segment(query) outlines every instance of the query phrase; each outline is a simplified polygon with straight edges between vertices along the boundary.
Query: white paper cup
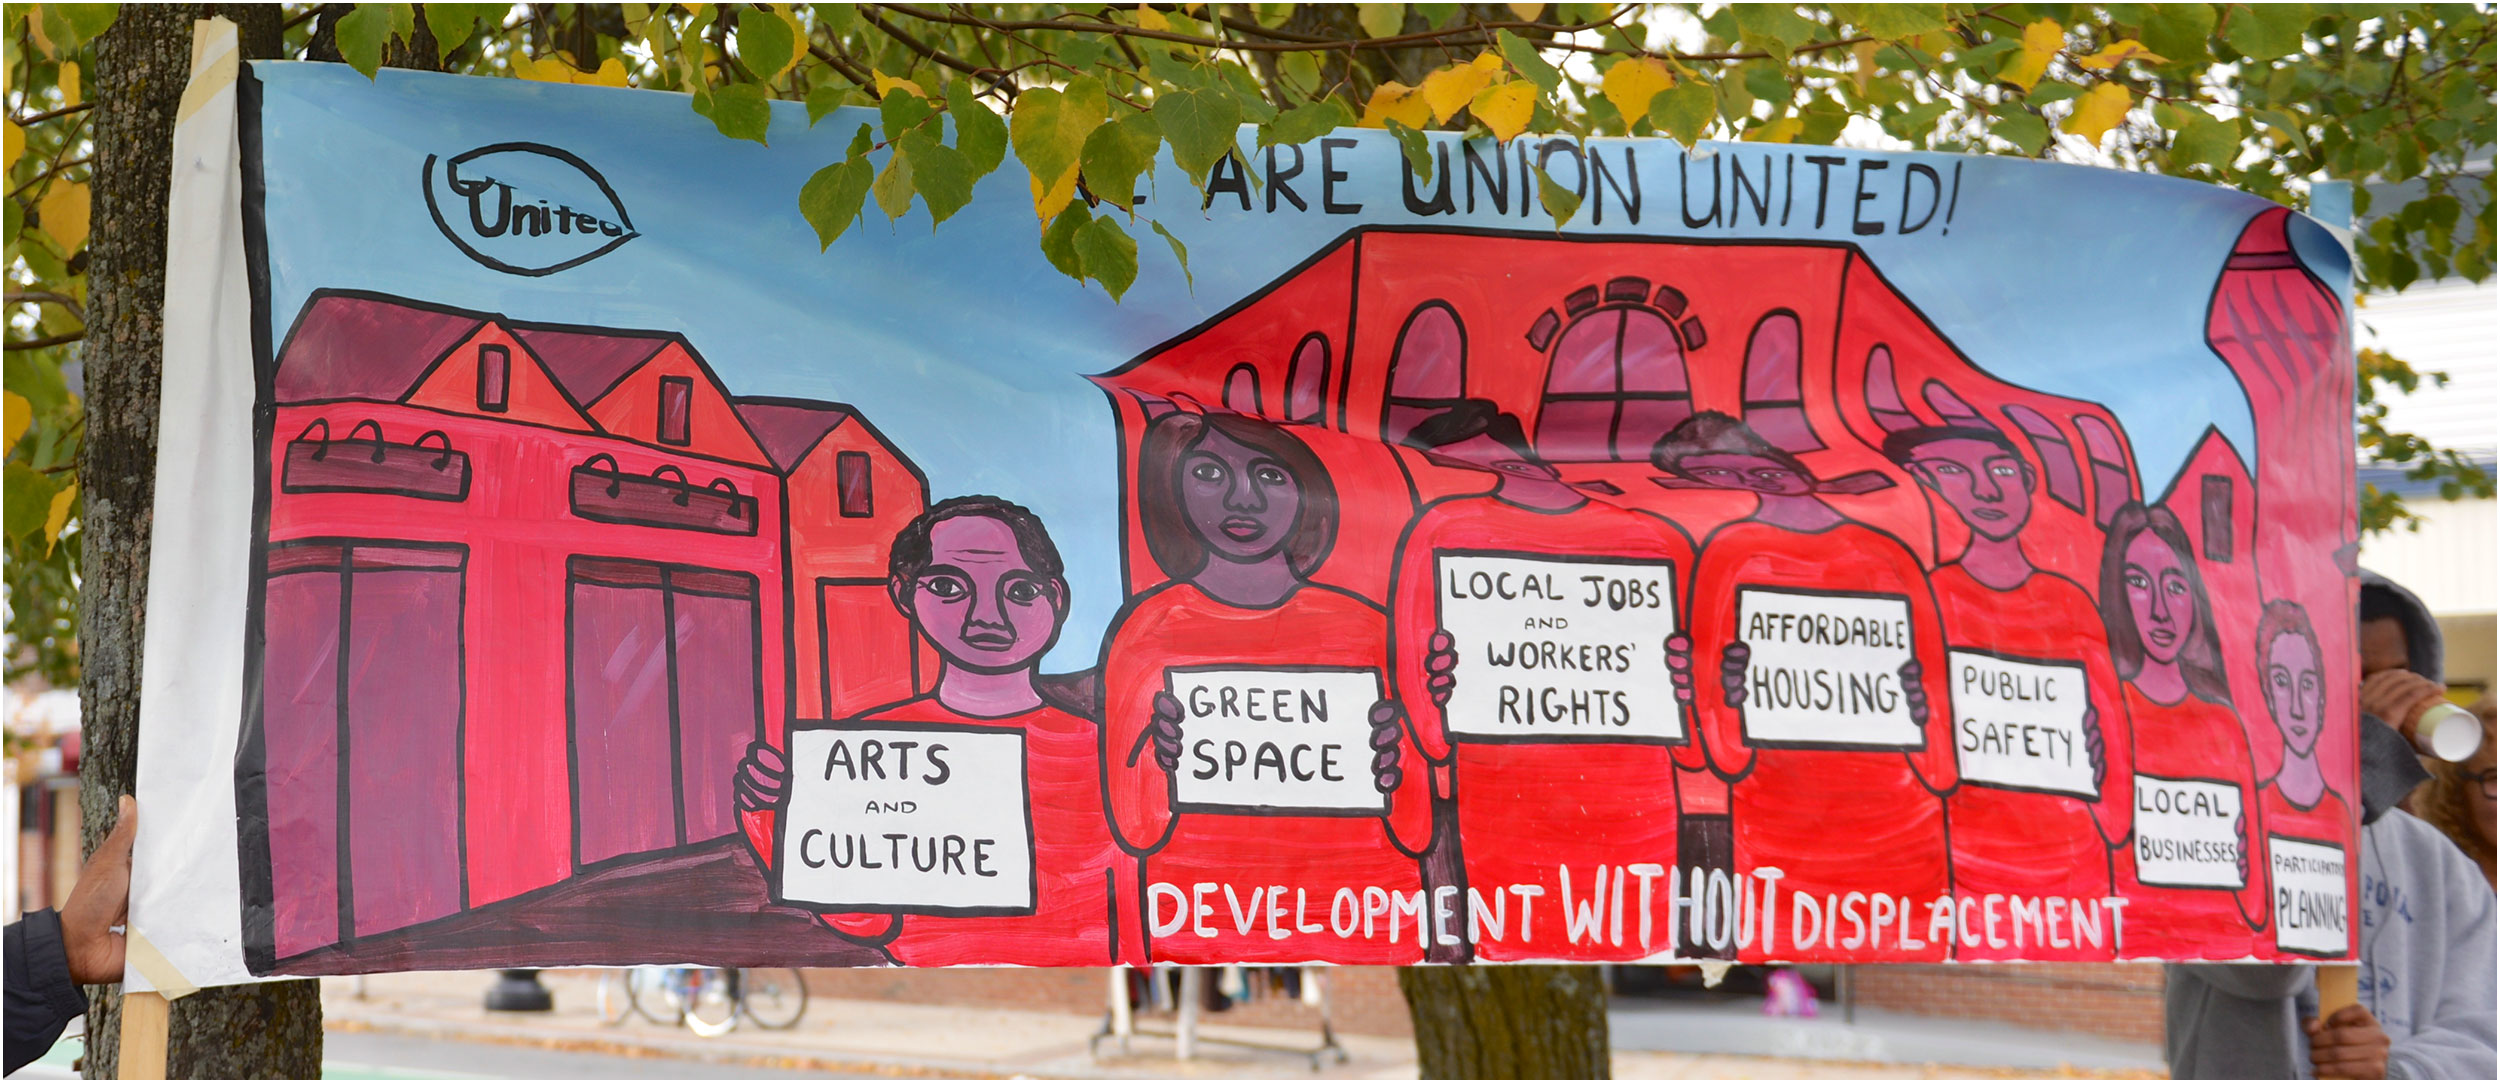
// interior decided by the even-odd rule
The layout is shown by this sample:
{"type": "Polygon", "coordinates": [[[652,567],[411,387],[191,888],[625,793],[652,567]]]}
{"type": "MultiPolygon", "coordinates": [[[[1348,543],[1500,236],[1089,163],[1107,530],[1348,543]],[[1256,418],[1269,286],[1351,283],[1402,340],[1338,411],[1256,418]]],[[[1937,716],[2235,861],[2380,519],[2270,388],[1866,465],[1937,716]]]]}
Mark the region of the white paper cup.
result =
{"type": "Polygon", "coordinates": [[[2415,731],[2417,748],[2423,753],[2448,762],[2462,762],[2470,758],[2479,750],[2482,739],[2482,727],[2479,719],[2470,711],[2451,703],[2438,703],[2427,709],[2417,722],[2415,731]]]}

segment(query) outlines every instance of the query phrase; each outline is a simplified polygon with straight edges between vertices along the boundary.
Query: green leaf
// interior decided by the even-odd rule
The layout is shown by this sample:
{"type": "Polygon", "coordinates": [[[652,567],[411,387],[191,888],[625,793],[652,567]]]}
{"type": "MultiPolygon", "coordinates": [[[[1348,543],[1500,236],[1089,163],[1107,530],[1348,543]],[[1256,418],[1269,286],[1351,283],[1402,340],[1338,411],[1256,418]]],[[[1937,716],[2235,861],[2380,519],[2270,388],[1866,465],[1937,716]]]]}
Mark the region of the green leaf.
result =
{"type": "Polygon", "coordinates": [[[2144,5],[2145,13],[2139,26],[2139,39],[2153,52],[2173,64],[2202,65],[2212,59],[2210,42],[2216,18],[2213,6],[2201,3],[2164,3],[2144,5]]]}
{"type": "Polygon", "coordinates": [[[1582,198],[1573,189],[1556,184],[1541,165],[1532,167],[1538,179],[1538,197],[1540,205],[1553,217],[1557,230],[1573,218],[1582,203],[1582,198]]]}
{"type": "Polygon", "coordinates": [[[1100,83],[1088,75],[1072,78],[1064,89],[1037,88],[1022,92],[1009,119],[1010,139],[1016,155],[1032,176],[1047,184],[1056,181],[1079,162],[1084,142],[1107,114],[1107,100],[1100,83]]]}
{"type": "Polygon", "coordinates": [[[1155,116],[1151,114],[1133,114],[1097,128],[1088,138],[1081,153],[1081,176],[1088,189],[1097,196],[1126,210],[1134,205],[1136,181],[1140,174],[1152,168],[1161,139],[1155,116]]]}
{"type": "Polygon", "coordinates": [[[2305,154],[2309,151],[2310,145],[2306,132],[2297,118],[2282,110],[2274,109],[2259,109],[2251,111],[2248,115],[2261,124],[2282,132],[2289,137],[2297,148],[2305,154]]]}
{"type": "Polygon", "coordinates": [[[1303,105],[1286,112],[1261,127],[1257,141],[1259,146],[1304,144],[1338,128],[1356,123],[1355,115],[1342,103],[1333,98],[1303,105]]]}
{"type": "Polygon", "coordinates": [[[906,134],[921,128],[923,122],[935,114],[935,108],[929,103],[911,93],[886,93],[878,104],[882,131],[886,142],[892,144],[901,141],[906,134]]]}
{"type": "Polygon", "coordinates": [[[810,6],[816,18],[816,25],[829,31],[837,37],[849,33],[857,24],[856,5],[845,3],[819,3],[810,6]]]}
{"type": "Polygon", "coordinates": [[[117,17],[119,4],[47,4],[42,5],[40,13],[44,35],[55,51],[54,56],[66,60],[83,45],[107,31],[117,17]]]}
{"type": "Polygon", "coordinates": [[[2253,60],[2268,61],[2301,51],[2303,34],[2311,18],[2307,4],[2285,3],[2281,4],[2254,4],[2235,7],[2224,33],[2225,41],[2232,49],[2253,60]]]}
{"type": "Polygon", "coordinates": [[[696,93],[692,99],[695,111],[710,118],[722,135],[735,139],[744,139],[766,144],[771,114],[763,86],[747,83],[711,87],[696,93]]]}
{"type": "Polygon", "coordinates": [[[1689,76],[1652,98],[1649,111],[1650,122],[1688,148],[1697,143],[1718,111],[1717,92],[1711,84],[1696,76],[1689,76]]]}
{"type": "Polygon", "coordinates": [[[1795,47],[1811,40],[1818,29],[1815,23],[1797,14],[1793,5],[1782,3],[1733,4],[1734,15],[1741,40],[1785,59],[1795,47]]]}
{"type": "Polygon", "coordinates": [[[820,251],[828,248],[859,216],[872,180],[872,169],[864,158],[856,156],[818,170],[802,188],[799,199],[802,215],[815,230],[820,240],[820,251]]]}
{"type": "Polygon", "coordinates": [[[391,35],[392,14],[388,9],[393,5],[361,3],[337,21],[334,37],[342,60],[369,79],[375,78],[383,58],[385,47],[391,35]]]}
{"type": "Polygon", "coordinates": [[[2084,88],[2074,83],[2050,80],[2042,80],[2023,98],[2028,105],[2039,107],[2070,100],[2080,96],[2084,93],[2084,88]]]}
{"type": "Polygon", "coordinates": [[[1150,225],[1166,242],[1184,274],[1185,281],[1194,294],[1194,275],[1190,269],[1187,247],[1159,222],[1150,220],[1150,225]]]}
{"type": "Polygon", "coordinates": [[[843,105],[854,86],[837,76],[811,88],[805,100],[811,128],[826,115],[843,105]]]}
{"type": "Polygon", "coordinates": [[[793,63],[798,47],[791,26],[779,15],[749,4],[739,10],[737,25],[737,49],[739,60],[759,79],[772,80],[793,63]]]}
{"type": "Polygon", "coordinates": [[[2014,144],[2027,155],[2038,155],[2049,139],[2049,128],[2042,118],[2028,113],[2016,112],[1999,119],[1989,127],[1990,134],[2014,144]]]}
{"type": "Polygon", "coordinates": [[[426,27],[435,39],[439,58],[446,57],[472,37],[481,19],[498,19],[510,10],[509,5],[468,3],[458,4],[427,3],[422,7],[426,27]]]}
{"type": "Polygon", "coordinates": [[[1136,242],[1119,225],[1115,218],[1106,215],[1090,222],[1075,234],[1073,244],[1082,261],[1085,276],[1100,282],[1114,301],[1118,301],[1135,281],[1138,270],[1136,242]]]}
{"type": "Polygon", "coordinates": [[[2237,156],[2241,146],[2241,134],[2237,123],[2208,117],[2200,117],[2183,126],[2173,138],[2168,164],[2174,172],[2199,164],[2226,169],[2237,156]]]}
{"type": "Polygon", "coordinates": [[[1850,5],[1857,10],[1849,18],[1868,36],[1887,41],[1913,37],[1946,27],[1949,21],[1945,6],[1940,4],[1875,3],[1850,5]]]}
{"type": "Polygon", "coordinates": [[[967,80],[956,80],[948,85],[947,100],[955,131],[955,147],[963,156],[976,179],[997,169],[1003,160],[1007,139],[1006,122],[979,101],[967,80]]]}
{"type": "Polygon", "coordinates": [[[1497,31],[1497,45],[1499,52],[1512,69],[1535,84],[1542,94],[1553,94],[1560,85],[1563,76],[1556,68],[1544,60],[1533,45],[1507,30],[1497,31]]]}
{"type": "Polygon", "coordinates": [[[1405,5],[1401,3],[1364,3],[1356,5],[1358,12],[1358,22],[1367,37],[1375,38],[1393,36],[1400,32],[1404,23],[1405,5]]]}
{"type": "Polygon", "coordinates": [[[1075,201],[1053,219],[1044,231],[1041,240],[1041,249],[1052,266],[1073,279],[1082,281],[1085,276],[1083,259],[1076,246],[1076,237],[1093,219],[1082,201],[1075,201]]]}
{"type": "Polygon", "coordinates": [[[1265,91],[1247,69],[1237,64],[1225,63],[1220,68],[1223,83],[1233,89],[1235,100],[1240,104],[1243,123],[1264,124],[1276,117],[1278,111],[1267,100],[1265,91]]]}
{"type": "Polygon", "coordinates": [[[873,180],[871,190],[877,204],[890,220],[897,219],[907,212],[911,204],[914,183],[912,157],[898,148],[890,156],[887,165],[873,180]]]}
{"type": "Polygon", "coordinates": [[[58,489],[51,477],[20,462],[12,461],[5,464],[5,503],[0,505],[0,529],[13,541],[31,536],[41,531],[50,512],[52,500],[58,489]]]}
{"type": "Polygon", "coordinates": [[[971,201],[975,177],[964,154],[939,142],[927,133],[916,132],[904,140],[897,156],[908,157],[910,181],[931,213],[933,227],[959,211],[971,201]]]}
{"type": "Polygon", "coordinates": [[[1174,89],[1156,97],[1151,111],[1165,140],[1172,146],[1174,160],[1196,184],[1202,185],[1208,170],[1227,154],[1235,153],[1242,109],[1228,89],[1209,88],[1205,89],[1174,89]]]}
{"type": "Polygon", "coordinates": [[[1396,120],[1384,119],[1384,125],[1398,141],[1408,166],[1416,175],[1418,183],[1428,184],[1432,180],[1434,164],[1430,142],[1423,133],[1396,120]]]}

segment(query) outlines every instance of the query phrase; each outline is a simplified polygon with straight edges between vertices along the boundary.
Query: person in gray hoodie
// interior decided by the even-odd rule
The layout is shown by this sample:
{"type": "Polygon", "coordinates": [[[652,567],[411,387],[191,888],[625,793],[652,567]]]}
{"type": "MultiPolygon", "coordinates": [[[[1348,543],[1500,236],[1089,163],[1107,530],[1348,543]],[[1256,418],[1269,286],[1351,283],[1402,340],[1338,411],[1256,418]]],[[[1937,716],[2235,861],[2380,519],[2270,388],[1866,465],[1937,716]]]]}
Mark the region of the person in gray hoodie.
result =
{"type": "MultiPolygon", "coordinates": [[[[2476,867],[2428,825],[2395,806],[2426,777],[2411,745],[2392,724],[2366,712],[2361,720],[2360,1003],[2319,1020],[2313,966],[2173,965],[2165,968],[2165,1053],[2175,1078],[2493,1078],[2500,1068],[2495,1051],[2494,902],[2476,867]]],[[[2385,649],[2390,631],[2402,631],[2402,666],[2435,684],[2442,670],[2438,628],[2418,598],[2392,582],[2365,571],[2362,590],[2365,625],[2393,621],[2365,631],[2364,641],[2385,649]]]]}

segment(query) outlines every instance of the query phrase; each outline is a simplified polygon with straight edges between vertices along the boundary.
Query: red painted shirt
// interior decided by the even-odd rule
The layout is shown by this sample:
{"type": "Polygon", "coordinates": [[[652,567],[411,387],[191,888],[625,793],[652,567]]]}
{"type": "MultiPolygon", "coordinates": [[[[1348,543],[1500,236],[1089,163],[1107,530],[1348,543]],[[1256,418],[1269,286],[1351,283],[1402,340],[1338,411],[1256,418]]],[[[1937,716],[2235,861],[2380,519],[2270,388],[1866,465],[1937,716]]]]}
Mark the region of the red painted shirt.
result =
{"type": "MultiPolygon", "coordinates": [[[[1981,584],[1958,564],[1948,564],[1929,577],[1949,645],[2042,662],[2081,664],[2104,749],[2105,771],[2097,798],[2009,789],[1965,777],[1947,802],[1954,889],[1958,896],[2062,897],[2097,903],[2110,894],[2112,849],[2126,840],[2132,802],[2126,720],[2098,609],[2080,586],[2054,573],[2035,571],[2012,590],[2000,591],[1981,584]]],[[[2109,959],[2114,946],[2105,939],[2096,950],[2077,942],[2072,950],[2031,943],[2020,951],[1958,944],[1957,958],[2109,959]]],[[[1953,720],[1957,749],[1976,739],[1965,729],[1969,704],[1958,704],[1953,720]]]]}
{"type": "Polygon", "coordinates": [[[2241,888],[2150,885],[2138,878],[2138,849],[2143,843],[2141,824],[2118,854],[2113,871],[2118,891],[2127,901],[2119,957],[2175,960],[2244,958],[2272,947],[2264,938],[2251,936],[2266,929],[2269,910],[2265,890],[2263,833],[2250,753],[2242,723],[2230,707],[2189,696],[2176,704],[2158,704],[2131,682],[2124,685],[2135,773],[2169,779],[2202,780],[2234,786],[2240,792],[2241,838],[2249,872],[2241,888]]]}
{"type": "MultiPolygon", "coordinates": [[[[1025,740],[1026,778],[1034,845],[1035,911],[1027,916],[978,916],[827,914],[823,920],[846,936],[881,947],[900,964],[910,966],[997,964],[1032,966],[1095,966],[1143,962],[1135,861],[1115,845],[1101,798],[1097,726],[1085,718],[1045,705],[1011,717],[983,718],[954,712],[929,694],[864,713],[864,721],[922,722],[1022,730],[1025,740]]],[[[774,811],[745,812],[742,827],[767,865],[773,853],[774,811]]]]}
{"type": "Polygon", "coordinates": [[[1915,914],[1908,937],[1893,930],[1848,949],[1834,940],[1855,931],[1827,918],[1822,940],[1810,950],[1833,961],[1901,961],[1942,959],[1948,946],[1925,936],[1927,908],[1950,888],[1942,794],[1958,782],[1952,741],[1943,639],[1923,568],[1897,539],[1850,521],[1815,533],[1800,533],[1746,518],[1721,527],[1705,542],[1698,560],[1692,606],[1696,690],[1703,742],[1714,771],[1730,780],[1737,872],[1748,879],[1756,868],[1777,867],[1780,937],[1768,957],[1759,938],[1738,953],[1743,961],[1793,956],[1791,899],[1800,893],[1841,898],[1854,891],[1908,899],[1915,914]],[[1898,595],[1908,600],[1913,655],[1919,662],[1930,711],[1922,746],[1895,751],[1754,746],[1746,739],[1742,711],[1726,704],[1719,678],[1723,650],[1739,638],[1739,591],[1746,586],[1898,595]]]}
{"type": "MultiPolygon", "coordinates": [[[[1193,964],[1332,962],[1381,965],[1416,963],[1424,953],[1412,909],[1423,888],[1417,858],[1431,842],[1429,767],[1407,727],[1399,744],[1403,776],[1382,817],[1173,811],[1174,778],[1160,767],[1148,736],[1156,694],[1167,690],[1167,668],[1198,666],[1259,667],[1326,666],[1377,669],[1387,689],[1387,618],[1380,608],[1359,596],[1325,585],[1307,584],[1270,609],[1249,609],[1214,600],[1186,581],[1173,582],[1136,598],[1118,621],[1105,651],[1103,751],[1110,809],[1120,842],[1143,857],[1152,960],[1193,964]],[[1406,901],[1404,912],[1387,903],[1389,893],[1406,901]],[[1351,917],[1338,893],[1351,894],[1351,917]]],[[[1373,754],[1366,745],[1349,765],[1368,775],[1373,754]]]]}
{"type": "MultiPolygon", "coordinates": [[[[1425,509],[1404,539],[1391,595],[1398,687],[1425,752],[1454,765],[1453,792],[1468,888],[1488,913],[1503,919],[1482,924],[1476,954],[1487,960],[1555,958],[1630,960],[1665,950],[1672,914],[1664,878],[1652,881],[1652,945],[1641,944],[1639,915],[1609,925],[1603,941],[1571,943],[1563,914],[1571,902],[1587,903],[1601,866],[1654,865],[1662,869],[1676,865],[1678,808],[1675,759],[1681,753],[1704,765],[1697,746],[1594,740],[1472,742],[1452,739],[1426,688],[1428,645],[1439,624],[1434,554],[1463,551],[1668,561],[1678,629],[1693,565],[1691,544],[1680,529],[1658,517],[1597,501],[1563,512],[1538,511],[1482,494],[1442,500],[1425,509]],[[1538,885],[1545,894],[1524,911],[1519,898],[1495,899],[1513,885],[1538,885]],[[1559,868],[1571,870],[1571,899],[1566,899],[1559,868]]],[[[1456,643],[1461,673],[1482,644],[1456,643]]],[[[1661,657],[1664,642],[1634,645],[1661,657]]],[[[1625,892],[1637,911],[1638,889],[1625,892]]]]}

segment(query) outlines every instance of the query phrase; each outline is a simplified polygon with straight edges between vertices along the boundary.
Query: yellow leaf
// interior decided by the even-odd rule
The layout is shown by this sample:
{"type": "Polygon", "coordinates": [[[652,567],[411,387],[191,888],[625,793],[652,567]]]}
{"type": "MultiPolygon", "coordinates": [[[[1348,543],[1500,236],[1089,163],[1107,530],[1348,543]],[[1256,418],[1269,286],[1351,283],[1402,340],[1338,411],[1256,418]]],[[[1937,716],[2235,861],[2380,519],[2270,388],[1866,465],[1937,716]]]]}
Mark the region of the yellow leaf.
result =
{"type": "Polygon", "coordinates": [[[572,82],[580,84],[625,88],[629,86],[626,69],[618,58],[612,57],[604,60],[596,72],[576,72],[571,77],[572,82]]]}
{"type": "Polygon", "coordinates": [[[37,208],[42,230],[52,237],[64,254],[76,254],[84,244],[89,233],[90,215],[90,192],[85,184],[61,182],[53,184],[50,190],[40,201],[37,208]]]}
{"type": "Polygon", "coordinates": [[[46,556],[49,556],[67,523],[71,508],[78,492],[78,486],[74,483],[56,493],[51,502],[44,527],[47,544],[46,556]]]}
{"type": "Polygon", "coordinates": [[[1423,128],[1432,121],[1432,108],[1425,98],[1414,88],[1393,80],[1378,85],[1367,103],[1358,127],[1385,128],[1385,121],[1393,119],[1412,128],[1423,128]]]}
{"type": "Polygon", "coordinates": [[[5,443],[0,443],[0,455],[13,448],[31,425],[31,404],[26,398],[14,392],[5,392],[5,398],[0,400],[5,406],[0,408],[0,415],[4,415],[5,443]]]}
{"type": "Polygon", "coordinates": [[[0,164],[0,172],[12,169],[25,150],[25,136],[23,130],[12,121],[0,118],[0,125],[6,125],[0,132],[4,132],[5,152],[5,164],[0,164]]]}
{"type": "Polygon", "coordinates": [[[2080,136],[2097,147],[2106,133],[2120,123],[2132,105],[2132,94],[2127,88],[2115,83],[2104,82],[2095,86],[2078,101],[2074,110],[2063,126],[2063,131],[2080,136]]]}
{"type": "Polygon", "coordinates": [[[1481,66],[1471,63],[1456,63],[1425,76],[1419,92],[1429,107],[1433,121],[1443,122],[1463,108],[1491,81],[1491,73],[1481,66]]]}
{"type": "Polygon", "coordinates": [[[512,54],[510,62],[515,75],[525,80],[564,83],[571,82],[567,74],[571,66],[554,57],[534,58],[521,51],[516,51],[512,54]]]}
{"type": "Polygon", "coordinates": [[[1497,139],[1506,142],[1525,130],[1533,115],[1537,98],[1536,86],[1523,80],[1486,88],[1475,96],[1470,106],[1473,115],[1490,129],[1497,139]]]}
{"type": "Polygon", "coordinates": [[[1045,225],[1053,220],[1068,207],[1074,196],[1076,183],[1081,171],[1081,163],[1072,163],[1058,179],[1046,189],[1040,179],[1028,175],[1037,215],[1045,225]]]}
{"type": "Polygon", "coordinates": [[[925,90],[914,83],[872,70],[877,96],[881,99],[887,92],[900,91],[925,100],[928,96],[925,90]]]}
{"type": "Polygon", "coordinates": [[[1877,68],[1875,56],[1882,46],[1881,42],[1869,40],[1860,42],[1851,48],[1855,63],[1852,75],[1856,89],[1861,95],[1865,93],[1869,78],[1877,68]]]}
{"type": "Polygon", "coordinates": [[[1548,5],[1544,3],[1510,3],[1506,5],[1515,16],[1524,21],[1534,21],[1541,15],[1548,5]]]}
{"type": "Polygon", "coordinates": [[[2056,21],[2044,18],[2032,23],[2024,29],[2021,50],[2009,58],[1999,73],[1999,78],[2029,91],[2044,74],[2050,61],[2060,50],[2064,41],[2064,30],[2056,21]]]}
{"type": "Polygon", "coordinates": [[[1787,143],[1793,141],[1803,128],[1803,119],[1795,116],[1779,118],[1746,131],[1742,136],[1743,141],[1774,143],[1787,143]]]}
{"type": "Polygon", "coordinates": [[[2109,70],[2130,59],[2143,60],[2154,63],[2164,63],[2167,59],[2153,53],[2140,42],[2133,39],[2125,39],[2110,44],[2090,56],[2079,58],[2075,62],[2082,67],[2092,70],[2109,70]]]}
{"type": "Polygon", "coordinates": [[[1601,88],[1604,95],[1615,107],[1623,118],[1627,128],[1648,115],[1650,103],[1656,94],[1673,86],[1674,79],[1664,63],[1654,57],[1623,59],[1607,70],[1602,79],[1601,88]]]}
{"type": "Polygon", "coordinates": [[[27,26],[32,41],[43,54],[48,57],[54,56],[56,51],[43,29],[42,4],[28,6],[26,13],[27,26]]]}
{"type": "Polygon", "coordinates": [[[78,64],[74,62],[65,62],[59,65],[57,83],[64,100],[64,106],[75,106],[81,104],[81,72],[78,64]]]}
{"type": "Polygon", "coordinates": [[[1487,50],[1479,55],[1472,63],[1474,67],[1485,72],[1489,75],[1498,75],[1504,68],[1505,62],[1498,52],[1491,50],[1487,50]]]}
{"type": "Polygon", "coordinates": [[[1137,9],[1137,25],[1143,29],[1167,31],[1171,28],[1168,18],[1148,4],[1141,3],[1137,9]]]}

